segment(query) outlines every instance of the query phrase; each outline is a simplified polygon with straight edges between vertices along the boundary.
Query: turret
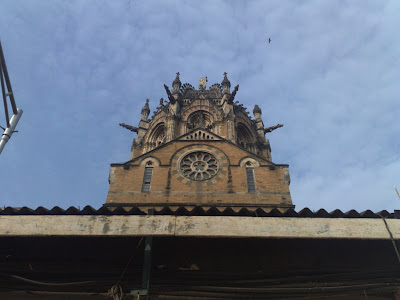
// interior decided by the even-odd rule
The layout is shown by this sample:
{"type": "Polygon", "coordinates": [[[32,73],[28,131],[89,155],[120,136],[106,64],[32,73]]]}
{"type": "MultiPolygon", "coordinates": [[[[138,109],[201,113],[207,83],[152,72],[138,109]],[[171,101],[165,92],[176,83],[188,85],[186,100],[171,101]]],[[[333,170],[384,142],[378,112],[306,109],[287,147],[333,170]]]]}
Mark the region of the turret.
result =
{"type": "Polygon", "coordinates": [[[141,120],[143,121],[147,121],[148,119],[149,114],[150,112],[149,103],[149,99],[146,99],[146,103],[142,109],[141,112],[141,120]]]}
{"type": "Polygon", "coordinates": [[[261,108],[257,105],[256,104],[253,110],[254,120],[257,134],[259,141],[261,141],[264,146],[263,147],[263,152],[265,157],[269,160],[271,160],[271,148],[269,142],[269,140],[265,138],[265,131],[263,122],[261,117],[262,113],[262,112],[261,108]]]}
{"type": "Polygon", "coordinates": [[[255,124],[256,126],[257,134],[260,139],[265,141],[264,125],[261,117],[262,113],[262,112],[261,108],[257,105],[254,106],[253,112],[255,124]]]}
{"type": "Polygon", "coordinates": [[[227,73],[225,71],[224,73],[224,78],[222,82],[221,83],[222,88],[224,93],[227,94],[231,93],[230,92],[230,88],[231,84],[227,77],[227,73]]]}
{"type": "MultiPolygon", "coordinates": [[[[234,92],[232,96],[230,93],[230,88],[231,84],[229,80],[227,78],[227,74],[228,73],[224,72],[224,78],[222,82],[221,83],[223,94],[221,101],[221,102],[223,106],[223,110],[225,114],[225,116],[231,115],[232,118],[233,116],[233,100],[235,96],[237,90],[234,90],[234,92]]],[[[231,136],[230,139],[235,139],[234,136],[231,136]]],[[[237,88],[238,90],[238,85],[237,88]]]]}
{"type": "Polygon", "coordinates": [[[260,119],[261,119],[262,112],[261,108],[257,105],[255,105],[253,111],[253,113],[255,120],[260,119]]]}
{"type": "Polygon", "coordinates": [[[141,145],[143,138],[147,131],[149,126],[148,117],[150,112],[149,103],[149,99],[146,99],[146,102],[141,111],[141,121],[139,122],[139,126],[137,127],[130,126],[123,123],[119,125],[129,130],[137,133],[137,137],[133,141],[131,149],[131,155],[130,159],[132,159],[140,154],[138,154],[136,152],[138,148],[141,149],[142,145],[141,145]]]}
{"type": "Polygon", "coordinates": [[[177,72],[176,75],[176,77],[172,84],[173,89],[172,94],[175,95],[175,94],[179,94],[179,91],[181,87],[181,82],[179,78],[179,72],[177,72]]]}

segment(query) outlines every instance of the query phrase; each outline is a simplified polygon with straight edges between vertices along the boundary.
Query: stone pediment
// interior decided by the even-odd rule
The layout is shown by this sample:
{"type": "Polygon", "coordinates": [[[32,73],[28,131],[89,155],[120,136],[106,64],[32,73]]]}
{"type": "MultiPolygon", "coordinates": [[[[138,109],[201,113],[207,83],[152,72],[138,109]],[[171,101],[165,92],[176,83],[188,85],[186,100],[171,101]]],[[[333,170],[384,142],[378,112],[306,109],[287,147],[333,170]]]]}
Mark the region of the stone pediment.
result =
{"type": "Polygon", "coordinates": [[[194,140],[198,141],[199,140],[224,140],[223,138],[217,135],[206,129],[202,128],[197,128],[179,137],[177,140],[193,141],[194,140]]]}

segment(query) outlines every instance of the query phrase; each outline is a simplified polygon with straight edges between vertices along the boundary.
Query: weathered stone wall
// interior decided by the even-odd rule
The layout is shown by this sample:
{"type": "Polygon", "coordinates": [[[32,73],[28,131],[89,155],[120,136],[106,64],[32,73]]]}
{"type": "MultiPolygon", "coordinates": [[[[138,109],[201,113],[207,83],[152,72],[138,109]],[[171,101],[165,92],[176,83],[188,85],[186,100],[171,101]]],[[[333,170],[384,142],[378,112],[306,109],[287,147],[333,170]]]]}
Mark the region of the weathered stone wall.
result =
{"type": "Polygon", "coordinates": [[[263,217],[197,216],[147,215],[113,215],[109,216],[99,215],[95,216],[91,215],[44,215],[40,216],[34,215],[9,215],[0,217],[0,237],[14,236],[29,237],[38,236],[85,237],[104,236],[167,236],[190,237],[204,237],[255,238],[270,239],[281,238],[304,239],[348,239],[383,240],[400,239],[400,219],[348,218],[312,218],[290,217],[263,217]]]}
{"type": "Polygon", "coordinates": [[[292,204],[289,190],[288,165],[276,165],[241,149],[237,146],[226,141],[195,141],[174,141],[146,154],[125,165],[113,165],[110,174],[110,187],[106,203],[157,203],[161,204],[174,203],[197,205],[202,204],[239,204],[244,206],[249,205],[281,205],[286,206],[292,204]],[[217,157],[220,161],[220,168],[218,175],[208,180],[200,181],[187,180],[179,171],[179,159],[187,153],[195,150],[202,151],[208,151],[217,157]],[[158,167],[154,165],[150,192],[141,192],[145,167],[142,162],[149,156],[160,162],[158,167]],[[253,167],[255,179],[256,192],[249,194],[246,173],[246,166],[240,163],[248,157],[258,165],[253,167]]]}

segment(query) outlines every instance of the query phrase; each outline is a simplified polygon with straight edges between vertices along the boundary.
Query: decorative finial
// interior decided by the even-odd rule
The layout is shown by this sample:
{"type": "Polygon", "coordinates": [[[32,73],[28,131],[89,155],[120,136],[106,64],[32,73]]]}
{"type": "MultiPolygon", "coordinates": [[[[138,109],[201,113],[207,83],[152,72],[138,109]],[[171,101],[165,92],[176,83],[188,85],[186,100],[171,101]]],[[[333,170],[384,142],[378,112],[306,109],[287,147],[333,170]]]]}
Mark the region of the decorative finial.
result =
{"type": "Polygon", "coordinates": [[[173,84],[176,83],[181,83],[180,80],[179,76],[180,74],[178,71],[176,74],[176,77],[174,81],[173,80],[173,84]]]}
{"type": "Polygon", "coordinates": [[[181,86],[181,82],[179,78],[180,73],[178,71],[176,74],[176,77],[172,84],[173,90],[172,89],[172,94],[178,94],[179,92],[179,90],[181,86]]]}
{"type": "Polygon", "coordinates": [[[150,112],[149,103],[149,99],[146,99],[146,102],[141,111],[141,120],[146,121],[147,121],[148,116],[150,112]]]}
{"type": "Polygon", "coordinates": [[[162,97],[160,100],[160,106],[163,106],[164,104],[164,100],[162,97]]]}
{"type": "Polygon", "coordinates": [[[142,109],[142,114],[144,112],[148,112],[149,113],[150,112],[149,103],[149,99],[146,99],[146,102],[143,108],[142,109]]]}
{"type": "Polygon", "coordinates": [[[229,92],[231,84],[227,77],[227,72],[224,72],[224,78],[222,82],[221,83],[222,88],[224,93],[228,93],[229,94],[230,90],[229,92]]]}
{"type": "Polygon", "coordinates": [[[255,105],[253,111],[253,113],[254,115],[259,114],[261,115],[262,112],[260,107],[257,105],[255,105]]]}

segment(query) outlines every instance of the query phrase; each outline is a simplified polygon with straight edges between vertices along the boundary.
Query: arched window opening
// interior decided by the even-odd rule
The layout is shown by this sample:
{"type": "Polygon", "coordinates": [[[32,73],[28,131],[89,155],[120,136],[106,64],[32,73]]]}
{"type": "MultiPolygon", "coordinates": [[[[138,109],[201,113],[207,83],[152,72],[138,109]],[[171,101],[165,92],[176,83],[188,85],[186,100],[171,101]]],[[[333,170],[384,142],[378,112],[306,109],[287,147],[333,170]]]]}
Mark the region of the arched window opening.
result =
{"type": "Polygon", "coordinates": [[[253,147],[254,145],[253,141],[252,136],[249,130],[244,124],[240,123],[237,126],[237,145],[249,151],[253,151],[253,147]]]}
{"type": "Polygon", "coordinates": [[[149,137],[148,142],[148,151],[153,149],[165,143],[166,136],[165,133],[165,127],[164,123],[160,123],[155,127],[149,137]]]}
{"type": "MultiPolygon", "coordinates": [[[[246,175],[247,179],[248,191],[249,193],[253,193],[256,192],[255,179],[254,172],[254,168],[246,166],[246,175]]],[[[251,167],[251,162],[250,165],[251,167]]]]}
{"type": "Polygon", "coordinates": [[[142,188],[142,192],[150,192],[151,182],[153,170],[153,164],[150,160],[148,163],[147,161],[145,168],[143,181],[142,188]]]}
{"type": "Polygon", "coordinates": [[[213,117],[210,113],[206,111],[201,110],[193,113],[188,117],[187,125],[188,131],[192,130],[196,128],[210,128],[213,122],[213,117]]]}

